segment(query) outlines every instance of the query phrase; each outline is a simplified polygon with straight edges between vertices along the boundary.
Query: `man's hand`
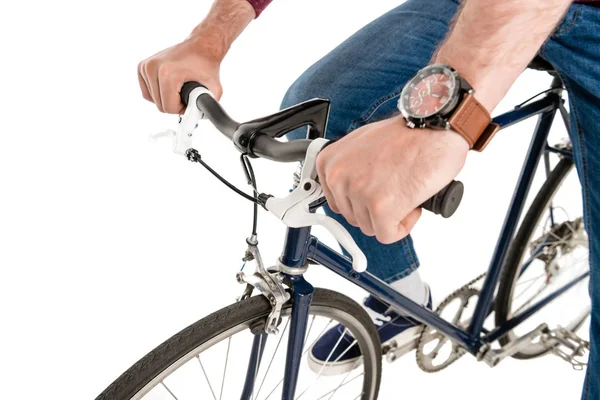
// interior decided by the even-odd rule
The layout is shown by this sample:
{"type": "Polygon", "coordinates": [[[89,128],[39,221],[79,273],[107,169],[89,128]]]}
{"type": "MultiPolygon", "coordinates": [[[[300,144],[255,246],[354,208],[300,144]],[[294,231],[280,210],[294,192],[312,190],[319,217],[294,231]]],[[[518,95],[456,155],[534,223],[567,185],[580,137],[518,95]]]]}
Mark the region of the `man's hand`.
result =
{"type": "Polygon", "coordinates": [[[208,87],[218,100],[222,94],[222,88],[219,76],[220,66],[222,59],[220,55],[216,54],[212,46],[207,44],[203,37],[191,37],[183,42],[162,51],[141,62],[138,66],[138,77],[143,96],[147,100],[155,103],[160,111],[174,114],[181,113],[183,109],[179,94],[184,83],[188,81],[197,81],[208,87]]]}
{"type": "Polygon", "coordinates": [[[218,100],[222,94],[222,88],[219,75],[221,63],[233,42],[241,33],[255,16],[254,9],[247,0],[215,0],[206,18],[196,27],[185,41],[162,51],[143,61],[138,66],[138,77],[143,96],[147,100],[154,102],[160,111],[174,114],[183,112],[183,106],[180,100],[180,89],[186,81],[196,81],[208,87],[218,100]]]}
{"type": "Polygon", "coordinates": [[[317,168],[320,181],[332,210],[343,215],[349,223],[360,228],[365,235],[374,236],[384,244],[392,243],[407,236],[421,215],[420,205],[448,184],[463,167],[469,147],[467,142],[455,132],[436,130],[407,128],[401,116],[370,124],[358,129],[339,141],[325,148],[317,157],[317,168]]]}

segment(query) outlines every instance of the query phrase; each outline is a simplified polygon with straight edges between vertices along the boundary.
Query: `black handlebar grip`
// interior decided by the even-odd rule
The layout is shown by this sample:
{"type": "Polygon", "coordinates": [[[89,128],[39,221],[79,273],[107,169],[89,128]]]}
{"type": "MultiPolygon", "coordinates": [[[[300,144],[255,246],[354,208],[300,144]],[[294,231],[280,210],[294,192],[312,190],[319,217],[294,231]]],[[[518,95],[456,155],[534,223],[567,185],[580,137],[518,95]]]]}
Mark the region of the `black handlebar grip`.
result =
{"type": "Polygon", "coordinates": [[[421,207],[435,214],[441,215],[442,217],[447,218],[452,216],[459,206],[463,196],[464,186],[461,181],[453,181],[432,197],[421,205],[421,207]]]}
{"type": "Polygon", "coordinates": [[[206,88],[205,86],[197,82],[185,82],[181,89],[180,94],[181,101],[187,108],[189,97],[192,91],[197,88],[200,87],[206,88]]]}

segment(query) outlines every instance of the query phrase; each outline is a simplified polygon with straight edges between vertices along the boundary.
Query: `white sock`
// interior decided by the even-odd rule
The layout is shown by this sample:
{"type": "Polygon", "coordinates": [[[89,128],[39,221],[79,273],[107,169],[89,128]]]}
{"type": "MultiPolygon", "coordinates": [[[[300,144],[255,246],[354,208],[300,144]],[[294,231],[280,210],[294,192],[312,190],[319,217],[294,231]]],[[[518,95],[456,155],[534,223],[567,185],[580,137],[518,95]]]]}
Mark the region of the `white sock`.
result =
{"type": "Polygon", "coordinates": [[[425,306],[429,301],[429,287],[422,281],[418,270],[416,270],[406,277],[391,283],[390,286],[397,291],[410,299],[416,303],[425,306]]]}

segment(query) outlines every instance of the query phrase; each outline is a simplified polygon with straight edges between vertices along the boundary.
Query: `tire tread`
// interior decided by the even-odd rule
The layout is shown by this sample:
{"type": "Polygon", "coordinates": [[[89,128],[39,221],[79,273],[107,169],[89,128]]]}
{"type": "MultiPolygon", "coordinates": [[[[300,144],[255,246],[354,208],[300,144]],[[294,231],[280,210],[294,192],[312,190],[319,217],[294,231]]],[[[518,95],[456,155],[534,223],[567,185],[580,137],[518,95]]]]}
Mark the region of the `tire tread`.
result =
{"type": "MultiPolygon", "coordinates": [[[[265,317],[271,311],[271,304],[262,294],[233,304],[213,313],[189,326],[165,341],[142,358],[122,374],[99,395],[95,400],[128,400],[159,374],[171,365],[197,347],[219,334],[240,324],[265,317]]],[[[378,359],[376,383],[378,393],[381,371],[381,348],[378,335],[373,323],[366,312],[355,301],[340,293],[325,289],[316,288],[314,294],[313,305],[331,306],[349,312],[366,327],[371,340],[377,342],[375,347],[378,352],[378,359]]]]}

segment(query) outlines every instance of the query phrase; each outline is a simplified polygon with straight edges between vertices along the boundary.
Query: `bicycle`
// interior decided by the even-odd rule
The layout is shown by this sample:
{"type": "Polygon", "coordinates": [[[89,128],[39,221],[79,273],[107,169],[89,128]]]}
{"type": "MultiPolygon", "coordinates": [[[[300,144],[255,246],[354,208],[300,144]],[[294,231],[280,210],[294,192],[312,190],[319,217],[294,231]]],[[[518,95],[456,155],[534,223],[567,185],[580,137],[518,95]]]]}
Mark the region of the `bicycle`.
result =
{"type": "MultiPolygon", "coordinates": [[[[569,141],[552,147],[547,140],[556,113],[561,116],[569,131],[569,115],[562,96],[565,89],[557,73],[542,59],[536,58],[529,67],[553,74],[551,88],[493,119],[503,129],[533,116],[539,117],[507,215],[488,270],[450,295],[433,311],[416,304],[367,272],[365,256],[341,224],[315,211],[326,202],[316,174],[315,162],[318,154],[329,142],[324,138],[330,103],[324,99],[313,99],[269,116],[240,124],[229,117],[207,89],[198,83],[186,83],[181,92],[182,101],[187,107],[176,132],[167,132],[174,137],[174,151],[204,166],[236,192],[254,203],[253,233],[248,237],[244,265],[235,278],[246,287],[238,301],[196,322],[164,342],[126,371],[98,396],[96,400],[119,399],[177,398],[202,389],[208,398],[267,399],[271,398],[296,399],[315,394],[313,398],[377,399],[383,356],[390,362],[416,348],[417,365],[428,373],[445,368],[467,353],[493,367],[507,357],[527,359],[553,353],[564,359],[577,369],[582,369],[589,343],[576,334],[589,317],[591,308],[585,284],[589,279],[587,240],[580,211],[572,218],[565,208],[557,205],[559,189],[573,168],[573,151],[569,141]],[[322,265],[424,324],[420,333],[409,344],[381,343],[371,319],[363,308],[343,294],[313,287],[302,277],[310,264],[322,265]],[[201,118],[207,118],[232,141],[241,153],[242,166],[254,194],[249,195],[231,185],[206,164],[191,143],[192,133],[201,118]],[[325,376],[322,370],[304,372],[309,349],[321,335],[338,322],[345,330],[340,338],[351,342],[347,350],[358,345],[362,355],[351,371],[340,376],[325,376]],[[250,159],[256,157],[285,162],[303,162],[294,177],[294,188],[288,196],[281,199],[259,192],[250,159]],[[256,228],[257,210],[259,205],[278,217],[288,228],[283,251],[275,266],[266,268],[259,254],[256,228]],[[348,258],[320,242],[310,233],[313,225],[323,225],[352,257],[348,258]],[[546,180],[521,221],[521,217],[533,178],[543,155],[546,180]],[[276,140],[288,131],[307,125],[307,139],[284,142],[276,140]],[[243,267],[253,260],[256,264],[255,273],[246,273],[243,267]],[[483,324],[494,313],[495,328],[486,329],[483,324]],[[230,354],[245,354],[240,363],[229,362],[230,354]],[[544,312],[560,296],[560,307],[544,312]],[[211,372],[222,376],[219,382],[209,378],[211,372]],[[559,158],[554,166],[550,159],[551,154],[559,158]],[[284,368],[274,368],[274,362],[283,363],[284,368]],[[531,324],[533,315],[544,316],[531,324]],[[520,298],[532,288],[533,295],[520,298]]],[[[452,182],[422,207],[449,218],[460,204],[464,187],[460,182],[452,182]]],[[[342,357],[333,348],[326,363],[342,357]]]]}

